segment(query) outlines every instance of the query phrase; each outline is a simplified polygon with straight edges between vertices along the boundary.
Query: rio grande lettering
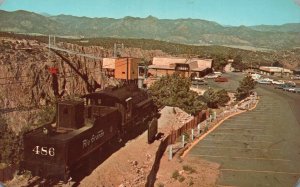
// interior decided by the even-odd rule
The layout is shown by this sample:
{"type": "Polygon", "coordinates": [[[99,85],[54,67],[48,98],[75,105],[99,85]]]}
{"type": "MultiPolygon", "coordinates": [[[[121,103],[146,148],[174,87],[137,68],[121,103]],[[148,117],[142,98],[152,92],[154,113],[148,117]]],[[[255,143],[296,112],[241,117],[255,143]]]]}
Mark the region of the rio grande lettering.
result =
{"type": "Polygon", "coordinates": [[[93,134],[90,138],[86,139],[83,140],[82,143],[83,148],[87,148],[88,147],[92,144],[99,139],[104,136],[104,132],[105,131],[101,130],[99,131],[95,134],[93,134]]]}

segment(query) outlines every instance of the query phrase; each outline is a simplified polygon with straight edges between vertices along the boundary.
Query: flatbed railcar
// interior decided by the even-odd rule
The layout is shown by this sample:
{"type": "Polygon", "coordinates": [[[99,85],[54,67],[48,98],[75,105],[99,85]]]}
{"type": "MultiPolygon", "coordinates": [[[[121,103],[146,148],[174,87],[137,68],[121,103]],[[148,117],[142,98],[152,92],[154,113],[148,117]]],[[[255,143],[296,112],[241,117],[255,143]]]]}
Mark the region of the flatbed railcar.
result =
{"type": "Polygon", "coordinates": [[[146,92],[134,86],[127,85],[120,88],[109,89],[84,95],[80,101],[72,100],[61,101],[57,103],[57,107],[56,122],[51,124],[50,123],[29,132],[24,135],[24,158],[21,164],[23,169],[31,171],[33,175],[49,178],[54,177],[62,180],[67,181],[70,176],[70,171],[78,165],[82,160],[108,142],[120,139],[129,132],[135,129],[136,125],[146,125],[148,121],[155,117],[157,113],[157,109],[151,99],[146,92]]]}

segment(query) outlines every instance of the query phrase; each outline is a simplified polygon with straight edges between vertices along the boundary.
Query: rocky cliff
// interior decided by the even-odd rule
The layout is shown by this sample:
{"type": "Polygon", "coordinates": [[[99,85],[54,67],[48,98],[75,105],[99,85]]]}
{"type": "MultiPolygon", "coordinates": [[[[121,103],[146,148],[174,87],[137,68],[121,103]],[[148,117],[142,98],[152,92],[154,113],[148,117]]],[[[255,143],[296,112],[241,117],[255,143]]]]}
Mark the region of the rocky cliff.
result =
{"type": "MultiPolygon", "coordinates": [[[[58,56],[47,48],[47,44],[34,40],[23,40],[6,37],[1,37],[0,42],[0,112],[4,117],[9,125],[15,132],[19,132],[24,126],[31,125],[37,125],[41,120],[42,116],[39,115],[42,109],[55,103],[56,99],[62,99],[76,97],[88,93],[88,88],[86,82],[66,63],[58,56]],[[55,75],[53,71],[57,71],[55,75]]],[[[102,61],[78,55],[69,54],[61,52],[67,58],[68,58],[78,71],[87,77],[90,82],[94,81],[100,84],[105,80],[105,84],[115,84],[115,81],[106,78],[101,71],[100,65],[102,61]]],[[[87,46],[85,47],[68,43],[58,42],[56,46],[85,54],[91,54],[100,57],[112,57],[112,49],[106,49],[100,46],[87,46]]],[[[125,48],[122,53],[122,56],[128,56],[137,57],[150,60],[153,56],[168,55],[158,50],[143,50],[131,48],[125,48]]]]}

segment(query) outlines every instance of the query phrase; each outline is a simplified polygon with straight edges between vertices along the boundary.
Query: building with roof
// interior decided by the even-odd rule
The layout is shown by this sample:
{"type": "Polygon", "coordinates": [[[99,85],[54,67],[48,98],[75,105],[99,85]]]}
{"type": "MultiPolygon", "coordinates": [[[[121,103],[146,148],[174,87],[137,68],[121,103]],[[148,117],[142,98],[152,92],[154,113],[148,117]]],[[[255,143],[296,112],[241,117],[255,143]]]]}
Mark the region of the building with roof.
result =
{"type": "Polygon", "coordinates": [[[109,77],[113,77],[117,79],[124,80],[137,80],[138,78],[138,64],[140,63],[141,59],[137,58],[127,57],[114,57],[110,58],[103,58],[103,65],[102,67],[105,75],[109,77]]]}
{"type": "Polygon", "coordinates": [[[266,75],[279,76],[289,76],[293,73],[292,72],[291,70],[280,67],[274,67],[264,66],[260,66],[259,68],[260,74],[266,75]]]}
{"type": "Polygon", "coordinates": [[[209,73],[212,72],[212,59],[206,59],[192,58],[186,59],[188,58],[168,57],[154,57],[153,60],[152,65],[148,66],[148,72],[152,75],[160,77],[165,75],[172,74],[176,72],[180,74],[184,77],[200,77],[204,76],[209,73]]]}
{"type": "Polygon", "coordinates": [[[296,75],[300,75],[300,66],[297,67],[293,69],[293,74],[296,75]]]}

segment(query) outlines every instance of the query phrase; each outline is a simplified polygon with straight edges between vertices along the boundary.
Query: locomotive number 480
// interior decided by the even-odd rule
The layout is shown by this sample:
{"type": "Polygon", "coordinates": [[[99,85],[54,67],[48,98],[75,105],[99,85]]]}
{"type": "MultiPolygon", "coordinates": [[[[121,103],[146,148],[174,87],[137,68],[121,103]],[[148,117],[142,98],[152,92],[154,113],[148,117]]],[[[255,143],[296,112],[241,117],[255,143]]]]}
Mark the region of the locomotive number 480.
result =
{"type": "Polygon", "coordinates": [[[39,155],[43,155],[45,156],[49,155],[50,156],[54,156],[55,154],[55,149],[52,147],[45,147],[35,146],[33,150],[32,150],[35,154],[39,155]]]}

